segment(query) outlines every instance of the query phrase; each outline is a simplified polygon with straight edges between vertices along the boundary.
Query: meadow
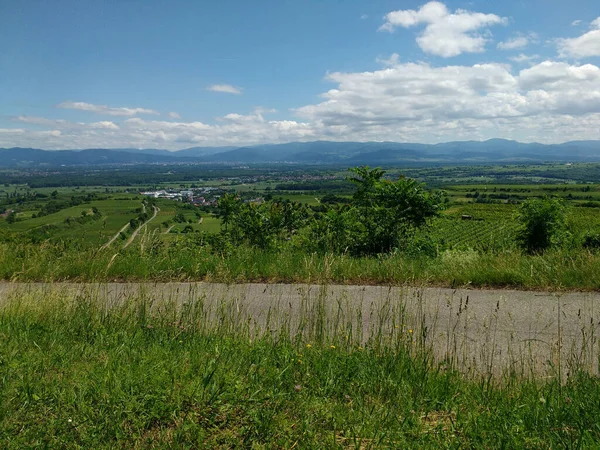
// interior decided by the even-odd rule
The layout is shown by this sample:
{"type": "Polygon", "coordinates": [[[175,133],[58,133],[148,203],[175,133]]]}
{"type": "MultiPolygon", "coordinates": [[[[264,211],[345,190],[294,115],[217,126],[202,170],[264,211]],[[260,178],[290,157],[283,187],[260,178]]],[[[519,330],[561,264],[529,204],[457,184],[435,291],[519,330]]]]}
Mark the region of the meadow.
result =
{"type": "MultiPolygon", "coordinates": [[[[596,172],[593,164],[574,165],[470,167],[406,169],[407,173],[428,181],[444,191],[446,200],[440,215],[430,220],[428,226],[418,231],[408,250],[386,254],[356,257],[349,254],[319,253],[303,250],[300,235],[294,235],[269,249],[234,245],[226,250],[215,251],[211,239],[222,230],[219,207],[196,207],[172,200],[147,198],[138,194],[147,187],[133,182],[150,175],[133,174],[130,185],[35,187],[21,183],[0,185],[0,209],[15,210],[15,220],[10,224],[5,213],[0,219],[0,277],[9,280],[134,280],[155,279],[296,282],[374,283],[491,286],[508,286],[532,289],[599,289],[599,256],[593,248],[581,248],[584,237],[600,232],[600,188],[593,178],[586,182],[580,179],[596,172]],[[546,196],[563,199],[567,207],[566,222],[568,230],[561,245],[543,254],[524,255],[516,241],[520,226],[517,218],[521,202],[546,196]],[[547,175],[542,181],[520,184],[514,179],[519,173],[524,177],[547,175]],[[41,215],[48,204],[53,202],[66,205],[62,209],[41,215]],[[82,201],[75,206],[67,206],[73,199],[82,201]],[[158,209],[156,218],[151,218],[154,206],[158,209]]],[[[297,182],[288,171],[279,173],[271,168],[269,173],[258,170],[249,177],[246,169],[198,173],[195,177],[185,171],[187,179],[165,181],[155,187],[177,186],[181,189],[212,186],[249,198],[264,196],[278,202],[290,201],[318,212],[332,203],[349,200],[353,193],[343,181],[347,173],[340,171],[310,172],[310,180],[303,174],[297,174],[297,182]]],[[[48,175],[47,184],[63,183],[59,175],[48,175]]],[[[392,179],[398,175],[398,168],[388,171],[392,179]]],[[[173,177],[175,169],[163,171],[173,177]]],[[[122,173],[116,181],[124,181],[122,173]]]]}
{"type": "MultiPolygon", "coordinates": [[[[36,177],[20,173],[0,174],[0,279],[15,282],[0,284],[0,442],[7,448],[595,448],[600,440],[600,398],[597,326],[593,301],[577,314],[559,306],[562,292],[600,290],[600,252],[583,241],[600,230],[600,178],[596,164],[575,166],[414,168],[403,171],[427,183],[433,196],[443,189],[443,208],[402,247],[383,253],[357,255],[343,248],[332,251],[306,250],[321,237],[305,224],[322,217],[343,218],[355,193],[345,181],[346,171],[311,169],[309,178],[297,168],[276,172],[273,168],[232,169],[152,168],[119,172],[59,173],[36,177]],[[330,283],[353,285],[441,286],[466,289],[499,287],[553,291],[558,309],[556,334],[548,344],[547,328],[535,342],[517,340],[523,351],[515,353],[500,344],[498,322],[489,322],[462,303],[449,309],[447,298],[436,299],[449,318],[437,325],[449,342],[442,342],[416,300],[391,298],[382,304],[366,299],[373,309],[365,315],[351,308],[344,297],[303,297],[299,314],[271,307],[254,317],[243,305],[244,293],[233,297],[192,295],[186,300],[160,296],[162,286],[176,281],[291,283],[301,296],[304,283],[320,285],[324,293],[330,283]],[[528,253],[518,244],[520,209],[526,200],[546,197],[564,201],[566,227],[556,244],[542,252],[528,253]],[[167,187],[186,189],[214,186],[238,210],[237,225],[224,208],[142,196],[140,191],[167,187]],[[468,320],[483,332],[477,354],[465,346],[468,320]],[[586,323],[567,336],[560,316],[567,311],[586,323]],[[102,292],[116,292],[128,281],[147,282],[148,289],[106,297],[102,292]],[[236,232],[268,231],[276,221],[279,227],[267,240],[240,239],[236,232]],[[473,370],[475,360],[489,361],[508,354],[510,361],[473,370]],[[288,212],[303,228],[280,226],[288,212]],[[78,283],[102,283],[120,282],[103,288],[78,283]],[[581,340],[585,345],[570,347],[568,339],[581,340]],[[263,196],[267,202],[243,203],[263,196]]],[[[506,290],[507,316],[519,313],[506,290]]],[[[267,304],[267,288],[255,297],[258,305],[267,304]]],[[[401,171],[392,168],[389,177],[395,180],[401,171]]]]}
{"type": "Polygon", "coordinates": [[[92,288],[71,292],[54,288],[41,297],[28,289],[15,289],[0,306],[0,440],[5,448],[188,448],[557,448],[593,448],[600,439],[600,391],[597,377],[574,365],[568,373],[555,372],[543,377],[508,369],[492,376],[491,372],[467,375],[452,360],[436,361],[421,329],[411,329],[401,304],[376,311],[371,334],[361,335],[358,324],[343,303],[329,314],[331,299],[318,295],[314,303],[306,303],[293,324],[283,311],[269,311],[267,326],[257,327],[236,300],[214,300],[211,307],[202,295],[187,303],[158,299],[153,291],[132,293],[109,303],[92,288]]]}

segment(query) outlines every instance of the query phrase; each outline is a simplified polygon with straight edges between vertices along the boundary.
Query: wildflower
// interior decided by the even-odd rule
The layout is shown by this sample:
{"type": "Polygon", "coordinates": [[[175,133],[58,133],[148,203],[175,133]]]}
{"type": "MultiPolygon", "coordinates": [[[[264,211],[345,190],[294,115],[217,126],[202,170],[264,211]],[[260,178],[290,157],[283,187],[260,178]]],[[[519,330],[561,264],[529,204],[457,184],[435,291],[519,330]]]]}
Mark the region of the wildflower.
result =
{"type": "Polygon", "coordinates": [[[296,392],[300,392],[302,388],[301,385],[296,385],[295,384],[294,389],[296,392]]]}
{"type": "Polygon", "coordinates": [[[179,343],[183,343],[182,339],[181,341],[180,339],[179,343]]]}
{"type": "Polygon", "coordinates": [[[297,360],[299,364],[303,364],[302,360],[299,359],[297,360]]]}
{"type": "Polygon", "coordinates": [[[333,345],[332,344],[330,348],[333,349],[337,348],[333,345]]]}
{"type": "Polygon", "coordinates": [[[407,331],[412,334],[414,332],[412,331],[414,330],[410,329],[407,331]]]}
{"type": "Polygon", "coordinates": [[[400,327],[397,325],[394,327],[397,329],[400,327]]]}
{"type": "Polygon", "coordinates": [[[310,348],[309,349],[312,347],[311,344],[306,344],[306,348],[310,348]]]}
{"type": "Polygon", "coordinates": [[[363,347],[359,346],[358,349],[360,351],[364,350],[363,349],[363,347]]]}
{"type": "Polygon", "coordinates": [[[539,400],[541,404],[545,404],[546,403],[546,399],[542,397],[541,396],[539,400]]]}
{"type": "Polygon", "coordinates": [[[68,420],[68,423],[72,423],[72,419],[70,417],[68,420]]]}

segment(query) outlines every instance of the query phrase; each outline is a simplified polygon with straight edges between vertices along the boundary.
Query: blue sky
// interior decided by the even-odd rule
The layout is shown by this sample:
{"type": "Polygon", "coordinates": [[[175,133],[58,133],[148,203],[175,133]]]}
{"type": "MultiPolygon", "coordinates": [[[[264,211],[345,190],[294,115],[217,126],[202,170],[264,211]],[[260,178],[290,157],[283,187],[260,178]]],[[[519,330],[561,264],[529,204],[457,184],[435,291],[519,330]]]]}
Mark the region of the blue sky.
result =
{"type": "Polygon", "coordinates": [[[0,2],[0,147],[31,146],[50,149],[104,147],[168,148],[172,150],[194,146],[232,145],[319,140],[434,142],[468,139],[509,138],[524,141],[559,142],[574,139],[600,139],[600,3],[594,0],[450,1],[327,0],[193,1],[25,1],[0,2]]]}

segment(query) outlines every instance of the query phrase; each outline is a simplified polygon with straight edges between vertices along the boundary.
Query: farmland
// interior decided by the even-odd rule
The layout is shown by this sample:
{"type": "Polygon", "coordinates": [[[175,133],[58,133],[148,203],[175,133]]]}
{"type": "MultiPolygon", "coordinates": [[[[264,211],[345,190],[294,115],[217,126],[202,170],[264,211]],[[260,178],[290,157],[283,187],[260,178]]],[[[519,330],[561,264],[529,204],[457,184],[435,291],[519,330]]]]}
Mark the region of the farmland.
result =
{"type": "MultiPolygon", "coordinates": [[[[236,195],[240,202],[256,205],[255,211],[271,204],[295,204],[302,224],[343,207],[353,198],[355,186],[347,181],[349,173],[344,169],[310,170],[271,167],[194,169],[190,167],[163,168],[158,173],[154,167],[103,173],[104,184],[88,184],[89,179],[101,180],[99,172],[51,173],[27,184],[28,173],[0,172],[0,245],[5,246],[1,277],[15,279],[177,278],[184,279],[302,281],[317,279],[348,283],[390,283],[422,282],[446,285],[458,283],[539,288],[556,287],[594,289],[600,285],[594,274],[599,260],[594,250],[581,248],[583,240],[600,232],[600,173],[596,164],[550,164],[539,166],[476,166],[437,168],[389,168],[386,176],[395,181],[401,174],[415,178],[443,200],[441,211],[416,232],[404,249],[387,255],[356,257],[342,253],[319,254],[319,250],[310,250],[321,237],[300,230],[286,237],[272,235],[273,241],[252,241],[259,244],[227,244],[227,227],[223,227],[219,199],[227,195],[236,195]],[[523,255],[516,240],[521,226],[518,219],[521,204],[531,198],[558,198],[564,201],[566,230],[559,246],[543,255],[523,255]],[[141,195],[146,191],[164,193],[175,199],[141,195]],[[151,176],[157,176],[155,183],[146,183],[151,176]],[[23,259],[23,253],[37,256],[23,259]],[[87,183],[71,184],[76,179],[87,183]]],[[[258,231],[268,225],[257,222],[258,231]]]]}

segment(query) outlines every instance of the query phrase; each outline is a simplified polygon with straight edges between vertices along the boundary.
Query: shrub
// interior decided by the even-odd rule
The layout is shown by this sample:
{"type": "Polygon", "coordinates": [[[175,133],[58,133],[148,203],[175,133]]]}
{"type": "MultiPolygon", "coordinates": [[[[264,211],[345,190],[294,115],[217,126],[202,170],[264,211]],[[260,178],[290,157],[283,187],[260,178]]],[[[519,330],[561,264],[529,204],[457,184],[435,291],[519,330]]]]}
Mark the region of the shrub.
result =
{"type": "Polygon", "coordinates": [[[596,231],[597,232],[590,232],[585,235],[583,239],[582,246],[587,249],[600,249],[600,232],[596,231]]]}
{"type": "Polygon", "coordinates": [[[522,227],[518,235],[518,241],[522,249],[530,253],[540,253],[561,241],[565,236],[566,229],[565,224],[565,209],[563,201],[557,198],[545,198],[541,199],[534,199],[525,201],[522,205],[518,217],[522,227]]]}

